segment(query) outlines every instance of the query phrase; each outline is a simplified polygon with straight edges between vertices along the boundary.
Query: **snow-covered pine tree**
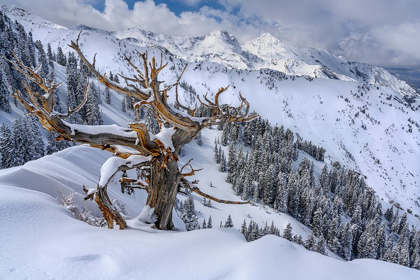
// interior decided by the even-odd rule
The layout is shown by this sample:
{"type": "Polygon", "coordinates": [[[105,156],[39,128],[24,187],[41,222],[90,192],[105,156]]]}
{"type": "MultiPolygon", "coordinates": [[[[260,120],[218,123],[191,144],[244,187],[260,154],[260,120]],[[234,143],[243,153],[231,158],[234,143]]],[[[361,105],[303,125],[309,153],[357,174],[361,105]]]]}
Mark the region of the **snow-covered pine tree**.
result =
{"type": "Polygon", "coordinates": [[[126,112],[126,105],[125,98],[123,98],[121,102],[121,108],[122,112],[126,112]]]}
{"type": "Polygon", "coordinates": [[[217,142],[215,142],[214,153],[214,158],[215,162],[219,164],[220,162],[219,151],[218,147],[217,142]]]}
{"type": "Polygon", "coordinates": [[[314,236],[318,237],[322,235],[323,219],[322,210],[319,206],[318,208],[314,214],[312,224],[314,236]]]}
{"type": "Polygon", "coordinates": [[[201,131],[200,131],[196,138],[197,144],[198,146],[202,146],[203,142],[202,144],[202,136],[201,131]]]}
{"type": "Polygon", "coordinates": [[[264,204],[268,205],[272,205],[274,201],[276,192],[274,181],[275,175],[275,166],[272,164],[270,164],[265,174],[262,187],[263,189],[263,200],[264,204]]]}
{"type": "Polygon", "coordinates": [[[110,104],[111,104],[111,93],[109,88],[107,87],[105,87],[105,92],[104,90],[105,98],[105,103],[110,104]]]}
{"type": "Polygon", "coordinates": [[[289,222],[286,226],[285,230],[283,232],[283,238],[288,239],[286,240],[292,241],[293,239],[293,235],[292,231],[293,229],[290,223],[289,222]]]}
{"type": "Polygon", "coordinates": [[[103,124],[102,115],[101,117],[98,100],[100,100],[100,98],[98,94],[98,90],[94,83],[92,81],[89,86],[86,104],[85,103],[86,116],[86,120],[88,125],[99,125],[103,124]]]}
{"type": "Polygon", "coordinates": [[[0,143],[1,163],[1,167],[4,168],[8,168],[12,166],[13,157],[14,151],[14,142],[13,144],[14,138],[11,129],[7,125],[3,123],[0,128],[0,143]]]}
{"type": "Polygon", "coordinates": [[[230,213],[227,219],[224,224],[224,227],[227,228],[232,228],[234,227],[232,219],[230,213]]]}
{"type": "Polygon", "coordinates": [[[58,46],[57,51],[57,62],[59,65],[66,66],[67,62],[67,59],[60,46],[58,46]]]}
{"type": "Polygon", "coordinates": [[[315,249],[316,241],[315,237],[313,233],[311,233],[307,238],[304,243],[304,247],[308,250],[310,251],[314,251],[315,249]]]}
{"type": "Polygon", "coordinates": [[[327,255],[327,251],[325,239],[324,238],[322,234],[318,239],[318,241],[315,247],[315,251],[324,255],[327,255]]]}
{"type": "Polygon", "coordinates": [[[43,137],[42,136],[39,129],[38,124],[36,121],[35,116],[26,115],[24,119],[24,125],[26,130],[28,134],[27,140],[28,148],[27,146],[29,156],[26,161],[38,159],[44,156],[45,153],[43,137]]]}
{"type": "Polygon", "coordinates": [[[223,124],[223,130],[221,139],[221,143],[223,146],[227,146],[228,145],[228,141],[229,129],[230,125],[229,124],[225,124],[224,126],[223,124]]]}
{"type": "Polygon", "coordinates": [[[236,170],[237,166],[236,153],[235,144],[232,142],[229,147],[228,157],[227,168],[227,177],[226,182],[233,184],[236,177],[236,170]]]}
{"type": "Polygon", "coordinates": [[[0,109],[6,112],[10,112],[11,110],[11,108],[9,100],[9,95],[10,97],[9,91],[7,87],[8,81],[7,83],[6,77],[3,72],[1,68],[0,70],[0,109]]]}
{"type": "Polygon", "coordinates": [[[248,241],[247,228],[246,219],[244,219],[244,221],[242,225],[241,226],[240,233],[244,236],[247,241],[248,241]]]}
{"type": "Polygon", "coordinates": [[[42,44],[39,40],[35,42],[35,45],[38,51],[38,64],[41,64],[40,74],[44,77],[47,77],[49,72],[49,65],[47,56],[45,52],[42,44]]]}
{"type": "Polygon", "coordinates": [[[56,138],[58,136],[51,132],[48,132],[46,136],[47,141],[46,152],[47,155],[52,154],[59,151],[63,150],[69,147],[71,147],[71,143],[63,140],[57,141],[56,138]]]}
{"type": "Polygon", "coordinates": [[[222,152],[222,153],[220,157],[219,171],[222,172],[226,172],[226,158],[223,151],[222,152]]]}
{"type": "Polygon", "coordinates": [[[243,187],[242,194],[241,196],[242,200],[249,200],[247,199],[251,196],[252,190],[252,184],[251,182],[249,173],[245,173],[244,171],[245,177],[245,178],[243,182],[243,187]]]}
{"type": "Polygon", "coordinates": [[[278,190],[277,195],[275,201],[275,209],[282,212],[286,213],[287,211],[288,190],[287,187],[287,174],[283,173],[284,172],[279,172],[277,179],[278,190]]]}

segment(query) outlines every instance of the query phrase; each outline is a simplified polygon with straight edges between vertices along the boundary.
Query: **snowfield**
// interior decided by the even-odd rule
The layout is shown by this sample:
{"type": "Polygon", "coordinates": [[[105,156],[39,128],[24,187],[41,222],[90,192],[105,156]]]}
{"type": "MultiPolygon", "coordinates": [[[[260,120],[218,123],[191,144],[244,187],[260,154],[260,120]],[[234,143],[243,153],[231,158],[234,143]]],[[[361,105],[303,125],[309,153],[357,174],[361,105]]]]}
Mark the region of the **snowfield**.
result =
{"type": "MultiPolygon", "coordinates": [[[[85,147],[74,147],[29,164],[0,172],[0,263],[0,279],[199,279],[408,279],[419,279],[420,275],[419,271],[390,263],[367,259],[346,262],[309,251],[300,246],[275,236],[267,236],[253,242],[248,243],[236,229],[217,228],[217,218],[214,218],[214,228],[187,232],[183,231],[166,232],[154,230],[135,219],[129,221],[130,228],[122,231],[94,227],[73,218],[70,213],[51,196],[31,189],[38,189],[56,196],[57,189],[70,179],[75,185],[79,182],[93,183],[98,175],[99,162],[105,159],[106,153],[85,147]],[[92,157],[86,161],[81,159],[88,150],[92,157]]],[[[136,192],[133,197],[128,196],[131,214],[144,205],[141,194],[136,192]]],[[[253,215],[257,216],[259,208],[255,207],[253,215]]],[[[226,205],[213,204],[216,209],[226,205]]],[[[111,196],[116,196],[118,192],[111,192],[111,196]]],[[[234,220],[237,229],[241,225],[234,220]]],[[[228,209],[223,209],[223,213],[228,213],[228,209]]],[[[79,191],[80,187],[73,185],[79,191]]]]}

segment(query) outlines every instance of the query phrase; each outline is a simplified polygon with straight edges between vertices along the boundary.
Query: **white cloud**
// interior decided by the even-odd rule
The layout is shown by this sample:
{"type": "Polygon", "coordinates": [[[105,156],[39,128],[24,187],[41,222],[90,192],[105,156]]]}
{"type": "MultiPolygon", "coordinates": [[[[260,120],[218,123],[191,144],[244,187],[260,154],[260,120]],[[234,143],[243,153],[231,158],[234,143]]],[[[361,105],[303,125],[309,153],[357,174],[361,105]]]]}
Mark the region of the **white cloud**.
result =
{"type": "Polygon", "coordinates": [[[272,0],[217,0],[224,10],[215,9],[204,5],[211,2],[203,0],[169,0],[181,2],[186,5],[201,7],[197,12],[182,12],[178,17],[164,4],[157,5],[153,0],[137,1],[131,11],[123,0],[105,0],[105,10],[101,13],[89,4],[96,0],[68,0],[64,1],[48,0],[0,0],[4,3],[18,5],[30,12],[49,20],[68,27],[83,24],[108,30],[118,30],[134,27],[170,35],[202,35],[218,29],[228,30],[240,40],[248,40],[264,32],[269,32],[278,37],[284,42],[301,47],[314,47],[328,50],[336,54],[343,54],[350,60],[361,61],[384,66],[407,66],[420,67],[420,59],[418,49],[420,34],[420,1],[416,0],[307,0],[282,1],[272,0]]]}

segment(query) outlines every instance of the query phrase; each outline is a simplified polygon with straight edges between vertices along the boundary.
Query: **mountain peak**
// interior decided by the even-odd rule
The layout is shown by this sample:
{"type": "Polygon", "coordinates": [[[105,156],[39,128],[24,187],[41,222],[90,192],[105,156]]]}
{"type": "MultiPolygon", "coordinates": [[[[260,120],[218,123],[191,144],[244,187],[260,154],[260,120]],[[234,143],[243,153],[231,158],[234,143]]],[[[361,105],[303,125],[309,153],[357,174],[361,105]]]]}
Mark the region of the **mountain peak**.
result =
{"type": "Polygon", "coordinates": [[[211,32],[206,36],[211,37],[217,37],[221,38],[225,40],[236,42],[237,42],[237,40],[235,36],[231,35],[228,31],[224,30],[216,30],[211,32]]]}
{"type": "Polygon", "coordinates": [[[279,41],[279,39],[271,34],[271,33],[266,32],[262,34],[257,38],[259,38],[269,40],[275,40],[279,41]]]}

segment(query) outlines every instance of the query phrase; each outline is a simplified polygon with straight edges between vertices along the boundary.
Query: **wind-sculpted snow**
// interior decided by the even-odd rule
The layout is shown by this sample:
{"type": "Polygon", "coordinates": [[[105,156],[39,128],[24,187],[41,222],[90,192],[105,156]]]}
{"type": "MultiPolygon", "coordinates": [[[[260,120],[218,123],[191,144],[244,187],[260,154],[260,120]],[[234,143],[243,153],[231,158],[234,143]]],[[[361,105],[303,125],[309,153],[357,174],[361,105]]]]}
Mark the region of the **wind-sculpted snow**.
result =
{"type": "Polygon", "coordinates": [[[188,232],[166,232],[154,230],[144,223],[137,222],[137,227],[122,231],[93,227],[75,219],[51,197],[42,193],[17,187],[6,186],[2,184],[0,188],[0,233],[1,237],[0,242],[0,276],[5,279],[154,279],[271,279],[275,278],[294,279],[403,279],[407,280],[420,278],[420,271],[389,263],[367,259],[346,262],[327,257],[317,253],[307,251],[300,246],[278,237],[268,236],[248,244],[236,229],[215,228],[188,232]]]}

